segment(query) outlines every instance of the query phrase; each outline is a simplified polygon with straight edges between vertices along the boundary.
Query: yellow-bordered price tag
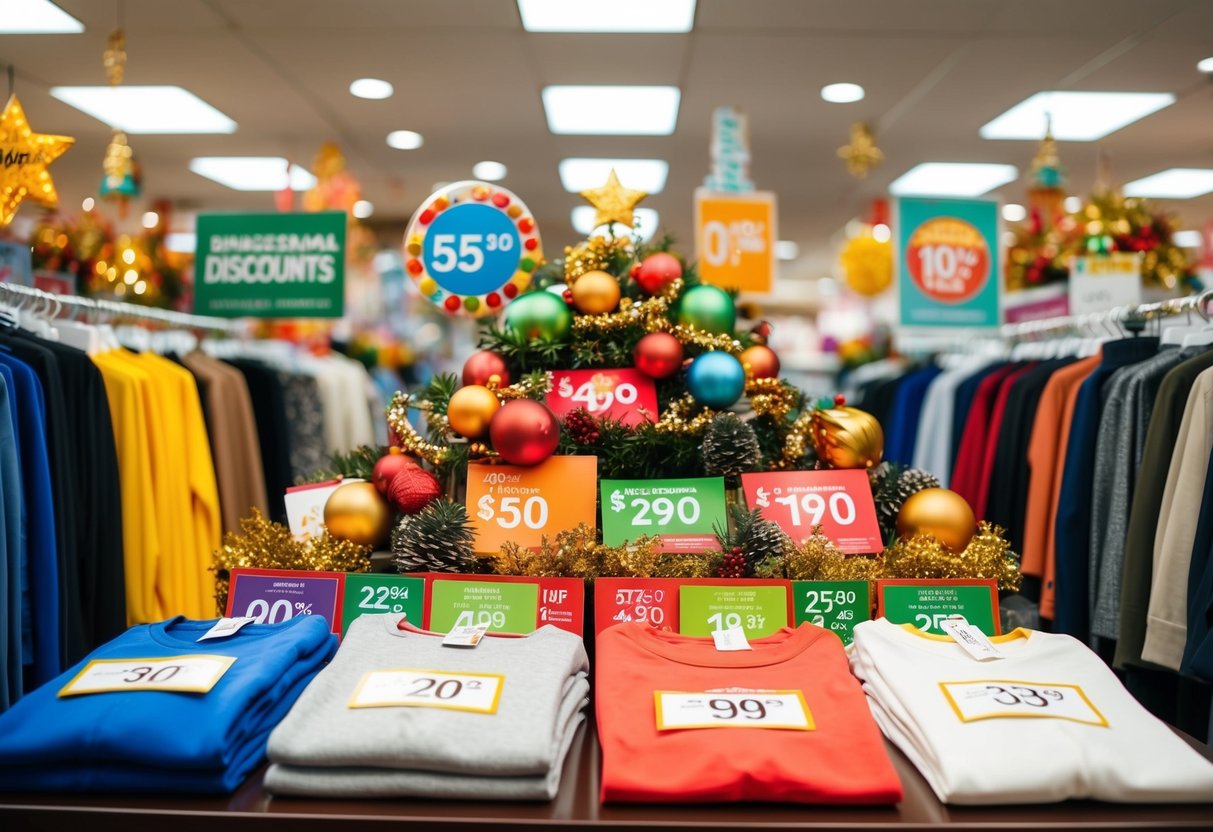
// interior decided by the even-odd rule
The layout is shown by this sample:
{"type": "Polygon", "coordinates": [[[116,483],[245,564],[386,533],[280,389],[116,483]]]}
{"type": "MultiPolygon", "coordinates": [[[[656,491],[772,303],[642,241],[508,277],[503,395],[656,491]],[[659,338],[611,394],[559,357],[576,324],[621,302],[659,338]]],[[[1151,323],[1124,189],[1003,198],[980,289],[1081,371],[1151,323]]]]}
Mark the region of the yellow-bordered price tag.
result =
{"type": "Polygon", "coordinates": [[[760,728],[809,731],[816,729],[812,716],[801,690],[745,690],[731,689],[727,691],[682,692],[678,691],[655,691],[656,724],[658,731],[692,729],[723,728],[760,728]]]}
{"type": "Polygon", "coordinates": [[[1060,719],[1108,728],[1108,722],[1078,685],[993,679],[958,682],[939,682],[940,687],[951,708],[962,722],[1004,718],[1035,718],[1060,719]]]}
{"type": "Polygon", "coordinates": [[[502,674],[462,673],[412,669],[396,669],[368,672],[362,678],[348,704],[348,708],[413,707],[434,708],[488,714],[496,714],[505,678],[502,674]]]}
{"type": "Polygon", "coordinates": [[[59,697],[122,691],[162,691],[204,693],[209,692],[235,661],[236,657],[206,654],[196,654],[170,657],[92,660],[58,692],[59,697]]]}

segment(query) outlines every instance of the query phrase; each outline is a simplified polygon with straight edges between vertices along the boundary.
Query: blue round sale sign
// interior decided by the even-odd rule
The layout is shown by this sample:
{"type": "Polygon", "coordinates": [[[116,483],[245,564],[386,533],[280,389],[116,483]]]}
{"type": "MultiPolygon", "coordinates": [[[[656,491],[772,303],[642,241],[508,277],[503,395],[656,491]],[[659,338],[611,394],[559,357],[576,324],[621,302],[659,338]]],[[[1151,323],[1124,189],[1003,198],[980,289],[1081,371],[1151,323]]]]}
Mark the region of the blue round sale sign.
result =
{"type": "Polygon", "coordinates": [[[429,197],[411,220],[405,235],[405,268],[421,294],[453,315],[494,315],[530,284],[532,273],[544,261],[537,225],[524,203],[508,190],[483,182],[467,181],[450,184],[429,197]]]}

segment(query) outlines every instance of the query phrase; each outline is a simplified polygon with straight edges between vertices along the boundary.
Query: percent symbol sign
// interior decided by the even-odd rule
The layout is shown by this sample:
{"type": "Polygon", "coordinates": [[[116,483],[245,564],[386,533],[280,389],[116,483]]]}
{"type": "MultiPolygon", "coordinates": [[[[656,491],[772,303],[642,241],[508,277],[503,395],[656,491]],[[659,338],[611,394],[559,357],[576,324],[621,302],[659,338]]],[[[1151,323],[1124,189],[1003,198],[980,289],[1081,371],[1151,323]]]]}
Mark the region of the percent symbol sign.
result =
{"type": "Polygon", "coordinates": [[[312,604],[303,602],[296,602],[294,605],[295,609],[299,614],[308,615],[312,614],[312,604]]]}

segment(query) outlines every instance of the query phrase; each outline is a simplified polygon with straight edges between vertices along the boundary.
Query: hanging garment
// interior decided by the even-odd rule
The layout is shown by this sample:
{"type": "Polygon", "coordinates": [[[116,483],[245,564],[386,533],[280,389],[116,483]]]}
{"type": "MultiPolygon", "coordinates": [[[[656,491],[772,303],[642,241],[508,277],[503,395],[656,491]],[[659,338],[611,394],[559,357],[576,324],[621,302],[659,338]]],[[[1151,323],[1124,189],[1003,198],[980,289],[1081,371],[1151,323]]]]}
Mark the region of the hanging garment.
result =
{"type": "Polygon", "coordinates": [[[1213,451],[1211,451],[1206,468],[1198,525],[1194,536],[1191,566],[1188,577],[1187,606],[1188,610],[1187,637],[1180,671],[1205,682],[1213,682],[1213,451]]]}
{"type": "Polygon", "coordinates": [[[0,690],[0,710],[6,709],[23,694],[23,650],[22,637],[23,605],[21,560],[24,544],[24,513],[21,470],[16,429],[16,409],[10,393],[9,378],[0,367],[0,532],[0,551],[3,555],[0,565],[0,594],[6,608],[0,618],[0,659],[3,663],[4,678],[0,690]]]}
{"type": "Polygon", "coordinates": [[[931,384],[943,371],[938,367],[931,365],[908,375],[899,387],[885,432],[884,459],[909,466],[913,461],[920,420],[927,391],[931,384]]]}

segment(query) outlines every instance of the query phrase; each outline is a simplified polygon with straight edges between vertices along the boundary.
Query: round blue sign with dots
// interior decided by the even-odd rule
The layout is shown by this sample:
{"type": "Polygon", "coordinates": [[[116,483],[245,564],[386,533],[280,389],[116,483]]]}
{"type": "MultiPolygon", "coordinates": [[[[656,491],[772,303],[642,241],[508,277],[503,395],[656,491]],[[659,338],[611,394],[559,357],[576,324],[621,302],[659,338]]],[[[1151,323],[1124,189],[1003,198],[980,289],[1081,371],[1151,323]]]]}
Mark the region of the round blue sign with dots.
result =
{"type": "Polygon", "coordinates": [[[453,205],[440,213],[430,225],[425,237],[421,259],[427,273],[440,287],[453,294],[468,296],[482,295],[500,289],[517,272],[520,256],[521,239],[515,224],[505,214],[490,205],[468,202],[453,205]]]}

